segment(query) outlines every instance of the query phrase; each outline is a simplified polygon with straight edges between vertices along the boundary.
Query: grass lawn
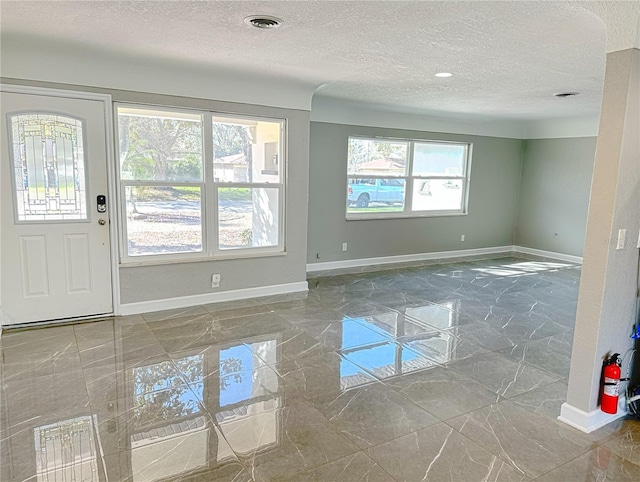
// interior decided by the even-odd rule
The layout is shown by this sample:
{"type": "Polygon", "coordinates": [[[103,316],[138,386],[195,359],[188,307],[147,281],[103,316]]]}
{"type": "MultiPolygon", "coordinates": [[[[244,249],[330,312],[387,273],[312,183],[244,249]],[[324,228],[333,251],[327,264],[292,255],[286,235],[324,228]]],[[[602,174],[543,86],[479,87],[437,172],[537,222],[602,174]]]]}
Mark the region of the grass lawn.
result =
{"type": "MultiPolygon", "coordinates": [[[[182,186],[175,187],[163,186],[145,186],[143,187],[136,187],[137,200],[142,202],[159,201],[200,201],[200,187],[182,186]]],[[[251,201],[251,189],[247,188],[232,188],[220,187],[218,191],[219,193],[219,198],[228,201],[251,201]]]]}
{"type": "Polygon", "coordinates": [[[348,212],[349,214],[356,213],[369,213],[392,212],[403,212],[403,206],[380,206],[378,207],[369,207],[365,208],[349,207],[348,212]]]}

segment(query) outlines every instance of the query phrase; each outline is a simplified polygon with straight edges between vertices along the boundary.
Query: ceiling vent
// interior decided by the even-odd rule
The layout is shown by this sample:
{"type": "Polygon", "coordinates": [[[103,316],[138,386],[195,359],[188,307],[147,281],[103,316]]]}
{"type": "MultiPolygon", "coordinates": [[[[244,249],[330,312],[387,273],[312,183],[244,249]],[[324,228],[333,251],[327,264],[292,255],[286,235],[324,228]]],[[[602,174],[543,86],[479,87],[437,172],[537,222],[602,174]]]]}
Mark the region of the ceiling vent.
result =
{"type": "Polygon", "coordinates": [[[565,92],[563,93],[557,93],[553,94],[554,96],[562,98],[574,96],[579,95],[579,93],[577,92],[565,92]]]}
{"type": "Polygon", "coordinates": [[[281,26],[283,22],[281,19],[275,17],[263,15],[255,15],[244,18],[244,22],[247,24],[257,28],[264,29],[273,29],[277,28],[281,26]]]}

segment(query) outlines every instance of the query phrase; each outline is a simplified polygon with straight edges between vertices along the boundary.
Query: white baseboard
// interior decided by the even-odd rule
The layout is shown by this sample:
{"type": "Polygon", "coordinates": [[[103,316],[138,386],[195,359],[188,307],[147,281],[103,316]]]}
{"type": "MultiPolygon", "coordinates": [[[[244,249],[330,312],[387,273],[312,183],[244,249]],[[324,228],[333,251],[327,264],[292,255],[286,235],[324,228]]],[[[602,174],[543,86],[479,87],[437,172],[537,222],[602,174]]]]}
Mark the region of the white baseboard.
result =
{"type": "Polygon", "coordinates": [[[304,293],[308,292],[308,282],[300,282],[243,289],[233,290],[215,293],[210,293],[165,299],[121,304],[116,314],[121,315],[130,315],[172,309],[188,307],[219,302],[231,301],[277,295],[296,293],[304,293]]]}
{"type": "Polygon", "coordinates": [[[618,409],[616,414],[607,414],[598,409],[591,412],[586,412],[576,408],[566,402],[561,405],[561,413],[557,419],[573,427],[586,433],[590,433],[614,421],[627,415],[624,397],[620,397],[618,404],[618,409]]]}
{"type": "Polygon", "coordinates": [[[517,246],[513,246],[513,251],[520,253],[527,254],[560,260],[575,263],[582,264],[584,258],[577,256],[571,255],[548,251],[531,248],[527,247],[517,246]]]}
{"type": "Polygon", "coordinates": [[[527,254],[581,264],[582,262],[582,257],[512,245],[495,247],[460,250],[433,252],[370,258],[365,258],[348,260],[312,263],[305,265],[308,273],[315,272],[375,265],[379,265],[408,262],[438,259],[461,258],[481,255],[517,253],[527,254]]]}
{"type": "Polygon", "coordinates": [[[461,250],[412,254],[370,258],[366,258],[338,261],[324,262],[307,264],[307,272],[312,272],[375,265],[379,265],[436,259],[453,258],[475,256],[487,254],[491,254],[508,253],[513,251],[513,246],[496,247],[461,250]]]}

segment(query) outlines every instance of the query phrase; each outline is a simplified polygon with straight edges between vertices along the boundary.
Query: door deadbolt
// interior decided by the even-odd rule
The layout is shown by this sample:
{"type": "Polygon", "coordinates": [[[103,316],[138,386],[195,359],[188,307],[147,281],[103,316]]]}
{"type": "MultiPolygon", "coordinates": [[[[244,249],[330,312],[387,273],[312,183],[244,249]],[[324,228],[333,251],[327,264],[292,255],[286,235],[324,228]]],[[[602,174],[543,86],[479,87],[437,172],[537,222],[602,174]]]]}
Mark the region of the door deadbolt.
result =
{"type": "Polygon", "coordinates": [[[97,212],[100,213],[105,213],[107,209],[106,202],[106,196],[104,195],[98,195],[96,200],[97,204],[97,212]]]}

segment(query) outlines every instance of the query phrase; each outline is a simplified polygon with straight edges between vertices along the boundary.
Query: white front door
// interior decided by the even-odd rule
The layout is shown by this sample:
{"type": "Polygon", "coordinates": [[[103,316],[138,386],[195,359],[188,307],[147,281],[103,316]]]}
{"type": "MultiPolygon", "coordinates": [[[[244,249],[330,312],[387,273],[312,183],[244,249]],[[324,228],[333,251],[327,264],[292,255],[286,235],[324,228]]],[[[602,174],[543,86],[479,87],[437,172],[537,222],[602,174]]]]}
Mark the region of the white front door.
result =
{"type": "Polygon", "coordinates": [[[107,157],[105,127],[105,105],[103,101],[75,99],[18,93],[1,92],[0,210],[0,317],[3,325],[105,314],[113,312],[108,208],[99,205],[100,196],[107,196],[107,157]]]}

